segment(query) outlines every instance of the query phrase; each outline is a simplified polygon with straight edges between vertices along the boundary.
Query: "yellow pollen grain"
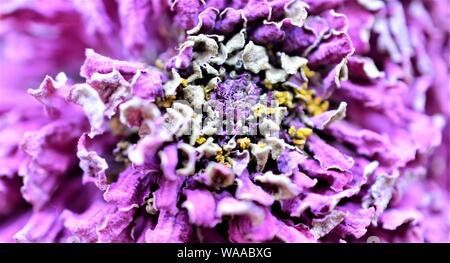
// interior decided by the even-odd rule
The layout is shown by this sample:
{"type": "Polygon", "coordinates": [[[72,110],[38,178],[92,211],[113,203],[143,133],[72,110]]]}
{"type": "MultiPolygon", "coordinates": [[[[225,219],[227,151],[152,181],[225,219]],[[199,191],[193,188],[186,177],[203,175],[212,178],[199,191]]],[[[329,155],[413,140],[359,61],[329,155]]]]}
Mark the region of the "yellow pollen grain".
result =
{"type": "Polygon", "coordinates": [[[303,86],[299,89],[294,89],[295,94],[295,98],[301,99],[302,100],[306,102],[311,100],[313,99],[312,95],[314,95],[315,91],[307,88],[307,83],[305,82],[301,85],[303,86]]]}
{"type": "Polygon", "coordinates": [[[185,88],[188,84],[187,79],[182,78],[181,81],[181,83],[185,88]]]}
{"type": "Polygon", "coordinates": [[[300,138],[306,138],[310,136],[311,136],[312,132],[312,129],[308,128],[299,128],[296,133],[297,137],[300,138]]]}
{"type": "Polygon", "coordinates": [[[295,127],[291,126],[288,131],[289,135],[293,138],[293,141],[294,145],[298,146],[303,147],[306,141],[312,134],[312,129],[308,128],[305,127],[296,129],[295,127]]]}
{"type": "Polygon", "coordinates": [[[223,149],[219,149],[216,153],[215,160],[220,163],[224,163],[225,161],[225,156],[223,154],[223,149]]]}
{"type": "Polygon", "coordinates": [[[321,105],[320,104],[320,109],[323,111],[327,111],[329,108],[329,102],[327,101],[323,101],[321,105]]]}
{"type": "Polygon", "coordinates": [[[306,65],[302,67],[304,73],[307,78],[310,78],[314,77],[316,73],[314,71],[310,70],[308,66],[306,65]]]}
{"type": "Polygon", "coordinates": [[[196,139],[196,143],[200,145],[206,142],[206,138],[202,136],[200,136],[200,137],[196,139]]]}
{"type": "Polygon", "coordinates": [[[293,141],[295,145],[303,147],[306,141],[305,139],[294,139],[293,141]]]}
{"type": "Polygon", "coordinates": [[[328,110],[329,106],[329,102],[327,101],[322,101],[320,97],[316,97],[312,100],[307,102],[306,108],[308,112],[314,116],[318,115],[328,110]]]}
{"type": "Polygon", "coordinates": [[[225,161],[225,157],[222,155],[217,155],[215,158],[217,162],[222,163],[226,162],[225,161]]]}
{"type": "Polygon", "coordinates": [[[293,103],[292,102],[293,97],[291,93],[287,91],[276,91],[274,94],[275,98],[279,103],[281,105],[285,105],[288,107],[292,107],[293,103]]]}
{"type": "Polygon", "coordinates": [[[247,137],[243,137],[245,138],[238,139],[237,142],[238,143],[240,148],[244,150],[249,148],[251,142],[249,138],[247,137]]]}

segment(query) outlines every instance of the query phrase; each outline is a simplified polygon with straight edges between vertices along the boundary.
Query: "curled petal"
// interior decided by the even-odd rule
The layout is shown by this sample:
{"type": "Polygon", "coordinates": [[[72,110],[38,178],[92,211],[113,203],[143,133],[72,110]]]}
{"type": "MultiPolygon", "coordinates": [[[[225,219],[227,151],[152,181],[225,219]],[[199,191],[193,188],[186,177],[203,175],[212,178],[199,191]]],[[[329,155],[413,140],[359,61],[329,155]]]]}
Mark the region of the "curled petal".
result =
{"type": "Polygon", "coordinates": [[[348,74],[347,59],[343,59],[340,63],[335,66],[324,78],[322,87],[319,90],[318,95],[319,95],[324,98],[329,98],[335,90],[341,87],[341,81],[344,81],[348,79],[348,74]]]}
{"type": "Polygon", "coordinates": [[[149,196],[151,183],[155,180],[155,172],[151,172],[141,171],[131,166],[130,166],[118,175],[117,181],[109,185],[103,196],[105,201],[117,205],[120,211],[124,211],[124,212],[132,210],[133,208],[137,208],[141,207],[144,203],[145,199],[149,196]]]}
{"type": "Polygon", "coordinates": [[[158,167],[157,158],[157,153],[163,144],[168,138],[163,138],[156,135],[150,134],[141,139],[136,145],[134,145],[129,149],[128,154],[130,161],[137,165],[145,165],[150,168],[158,167]]]}
{"type": "Polygon", "coordinates": [[[269,59],[266,52],[265,48],[261,46],[255,45],[251,40],[245,47],[243,51],[242,58],[245,69],[246,69],[256,74],[258,74],[261,70],[265,70],[269,68],[269,59]]]}
{"type": "Polygon", "coordinates": [[[145,235],[145,241],[148,243],[184,243],[188,242],[192,233],[192,228],[189,223],[188,215],[184,212],[180,212],[175,215],[173,215],[166,211],[162,210],[159,215],[157,224],[154,229],[148,229],[145,235]]]}
{"type": "Polygon", "coordinates": [[[283,52],[280,59],[281,63],[281,67],[289,74],[296,74],[301,67],[306,65],[308,62],[308,60],[304,58],[298,56],[294,56],[290,57],[284,53],[283,52]]]}
{"type": "Polygon", "coordinates": [[[77,155],[80,161],[79,166],[84,171],[83,178],[83,183],[94,182],[97,186],[102,191],[106,190],[107,185],[106,170],[108,169],[108,165],[105,159],[99,156],[97,152],[93,151],[89,151],[87,148],[88,146],[89,140],[86,134],[83,134],[80,138],[78,142],[78,146],[77,155]]]}
{"type": "Polygon", "coordinates": [[[292,175],[295,170],[298,169],[299,164],[306,160],[307,156],[297,151],[292,151],[286,150],[278,157],[277,162],[277,166],[279,171],[286,175],[292,175]]]}
{"type": "Polygon", "coordinates": [[[92,75],[90,80],[88,81],[89,85],[93,87],[97,91],[100,96],[106,107],[104,115],[110,118],[114,115],[117,111],[118,106],[129,98],[131,94],[130,88],[130,84],[125,80],[118,70],[114,69],[109,73],[100,73],[96,72],[92,75]]]}
{"type": "Polygon", "coordinates": [[[326,235],[343,221],[347,213],[342,211],[335,210],[323,218],[317,219],[313,219],[312,224],[311,232],[314,236],[317,240],[318,239],[326,235]]]}
{"type": "Polygon", "coordinates": [[[140,127],[143,122],[147,120],[153,120],[160,117],[160,112],[158,108],[153,104],[147,100],[144,100],[136,97],[124,103],[119,106],[120,112],[120,122],[130,127],[140,127]]]}
{"type": "Polygon", "coordinates": [[[413,225],[418,223],[422,218],[422,214],[418,211],[414,209],[390,209],[382,213],[380,218],[381,226],[385,229],[390,230],[394,230],[404,224],[408,224],[408,223],[413,225]]]}
{"type": "Polygon", "coordinates": [[[245,18],[244,17],[242,10],[238,10],[231,8],[227,8],[219,15],[221,16],[221,20],[217,22],[216,27],[217,30],[224,33],[228,33],[233,31],[237,26],[238,25],[243,22],[245,18]]]}
{"type": "Polygon", "coordinates": [[[339,105],[338,109],[334,110],[327,111],[311,118],[311,120],[315,128],[322,130],[330,124],[341,120],[346,117],[346,111],[347,103],[342,101],[339,105]]]}
{"type": "Polygon", "coordinates": [[[189,34],[195,34],[202,30],[203,31],[209,31],[213,29],[214,28],[216,19],[219,12],[219,10],[213,7],[208,7],[199,14],[198,18],[198,22],[196,26],[186,32],[189,34]]]}
{"type": "Polygon", "coordinates": [[[265,213],[261,206],[256,205],[255,202],[242,200],[242,201],[236,199],[232,197],[224,197],[219,201],[217,205],[217,209],[216,213],[219,218],[222,218],[226,216],[244,216],[248,217],[256,224],[260,224],[264,219],[265,213]]]}
{"type": "Polygon", "coordinates": [[[180,194],[180,188],[184,181],[184,177],[179,177],[176,181],[169,180],[162,176],[159,181],[159,187],[154,194],[154,200],[156,209],[160,210],[164,210],[172,215],[176,215],[179,211],[177,204],[180,194]]]}
{"type": "Polygon", "coordinates": [[[210,162],[207,167],[204,173],[200,179],[203,182],[207,185],[216,189],[223,188],[227,187],[233,184],[235,179],[235,175],[234,174],[230,168],[220,163],[210,162]]]}
{"type": "Polygon", "coordinates": [[[344,33],[341,33],[336,35],[332,35],[331,37],[320,44],[316,51],[312,52],[308,57],[309,64],[316,66],[323,65],[336,64],[340,63],[343,59],[354,52],[354,48],[348,35],[344,33]]]}
{"type": "Polygon", "coordinates": [[[162,76],[160,72],[153,70],[147,71],[139,70],[130,83],[132,95],[136,96],[143,99],[154,101],[158,98],[162,98],[164,94],[162,86],[162,76]]]}
{"type": "Polygon", "coordinates": [[[38,209],[42,207],[50,200],[52,195],[59,187],[62,180],[74,163],[74,157],[73,152],[75,152],[77,138],[81,133],[81,128],[79,123],[74,123],[63,121],[55,121],[43,127],[38,131],[26,133],[21,144],[21,149],[28,155],[27,160],[21,168],[19,172],[24,179],[24,184],[21,189],[24,199],[33,204],[38,209]]]}
{"type": "Polygon", "coordinates": [[[89,121],[91,126],[91,130],[89,135],[92,139],[96,135],[103,133],[105,129],[104,118],[104,113],[106,109],[106,106],[103,102],[98,94],[90,85],[86,84],[79,84],[72,87],[69,97],[69,100],[73,102],[82,106],[85,113],[89,121]]]}
{"type": "Polygon", "coordinates": [[[348,171],[354,164],[354,160],[350,157],[343,154],[338,150],[325,142],[317,136],[314,135],[309,138],[308,142],[308,146],[310,150],[314,153],[314,159],[318,160],[322,168],[329,170],[332,169],[336,169],[342,171],[348,171]]]}
{"type": "Polygon", "coordinates": [[[167,146],[164,149],[159,152],[159,156],[161,161],[161,169],[163,173],[164,176],[169,180],[176,180],[177,178],[176,169],[178,162],[178,153],[176,144],[171,144],[167,146]]]}
{"type": "Polygon", "coordinates": [[[281,42],[283,39],[285,35],[284,31],[280,29],[279,25],[273,22],[264,22],[264,24],[260,26],[254,31],[252,32],[251,39],[252,40],[256,43],[262,45],[268,45],[266,44],[281,42]]]}
{"type": "Polygon", "coordinates": [[[216,216],[216,202],[212,193],[207,190],[185,190],[186,200],[182,205],[188,212],[190,223],[195,225],[212,228],[218,223],[216,216]]]}
{"type": "Polygon", "coordinates": [[[331,188],[335,191],[341,191],[344,187],[346,185],[352,180],[353,177],[350,171],[329,170],[323,169],[317,161],[312,159],[308,159],[299,164],[303,171],[304,170],[306,174],[314,178],[322,178],[327,180],[331,184],[331,188]]]}
{"type": "Polygon", "coordinates": [[[351,77],[354,78],[365,80],[371,82],[373,82],[382,77],[384,77],[384,73],[379,71],[373,60],[371,58],[367,57],[351,56],[348,60],[348,68],[350,73],[351,71],[351,77]]]}
{"type": "Polygon", "coordinates": [[[381,152],[387,149],[388,140],[387,136],[384,136],[373,131],[356,127],[352,124],[348,122],[344,121],[333,123],[327,127],[327,131],[337,139],[340,141],[349,143],[349,144],[353,145],[358,153],[371,156],[378,152],[381,152]]]}
{"type": "Polygon", "coordinates": [[[195,164],[197,159],[196,155],[196,151],[195,148],[188,144],[184,143],[180,143],[179,145],[178,143],[178,152],[183,156],[183,160],[179,160],[179,167],[176,171],[177,175],[187,176],[191,175],[195,173],[195,164]]]}
{"type": "Polygon", "coordinates": [[[282,241],[288,243],[315,243],[316,241],[315,237],[313,235],[308,229],[306,229],[299,227],[290,226],[281,221],[277,221],[278,229],[278,233],[277,231],[276,237],[282,241]]]}
{"type": "Polygon", "coordinates": [[[366,209],[354,209],[350,210],[341,224],[337,226],[335,230],[344,238],[349,235],[351,235],[358,239],[365,235],[367,231],[367,229],[370,225],[372,221],[375,211],[373,207],[366,209]]]}
{"type": "Polygon", "coordinates": [[[298,195],[300,191],[298,187],[292,182],[290,178],[284,175],[275,175],[270,171],[262,175],[255,176],[254,180],[268,186],[269,189],[273,190],[272,194],[276,200],[290,199],[298,195]]]}
{"type": "Polygon", "coordinates": [[[77,214],[69,210],[65,210],[61,215],[61,219],[63,222],[65,227],[71,235],[68,238],[70,243],[70,239],[75,239],[82,243],[109,242],[125,242],[122,236],[130,223],[131,223],[133,215],[133,211],[122,212],[118,211],[114,205],[105,203],[105,202],[99,199],[94,201],[88,209],[81,214],[77,214]]]}
{"type": "Polygon", "coordinates": [[[110,73],[114,70],[116,70],[126,79],[131,79],[135,74],[138,69],[143,69],[144,67],[142,64],[116,60],[103,56],[97,53],[91,49],[86,49],[85,56],[86,54],[86,59],[80,70],[80,75],[88,80],[90,80],[94,73],[106,74],[110,73]]]}
{"type": "Polygon", "coordinates": [[[258,19],[262,19],[269,18],[271,14],[271,8],[266,0],[249,0],[246,6],[242,9],[243,11],[244,16],[247,22],[251,22],[256,20],[258,19]]]}
{"type": "Polygon", "coordinates": [[[191,29],[198,23],[198,15],[201,10],[201,0],[175,0],[171,6],[171,10],[175,13],[175,21],[181,28],[186,30],[191,29]]]}
{"type": "Polygon", "coordinates": [[[308,208],[314,215],[323,215],[329,212],[334,210],[338,204],[342,199],[347,198],[354,196],[359,193],[360,189],[358,188],[350,188],[335,194],[328,195],[324,195],[313,193],[307,193],[305,197],[301,199],[297,198],[289,200],[283,202],[284,210],[291,212],[291,216],[297,217],[301,216],[308,208]]]}
{"type": "Polygon", "coordinates": [[[363,207],[367,208],[371,206],[374,206],[376,210],[376,215],[378,216],[385,210],[389,203],[392,197],[395,183],[398,177],[398,172],[391,175],[380,173],[382,174],[377,174],[375,181],[370,188],[366,196],[364,196],[363,203],[363,207]]]}
{"type": "Polygon", "coordinates": [[[58,118],[62,114],[61,110],[67,105],[64,99],[64,94],[58,94],[64,92],[59,89],[64,89],[63,87],[66,83],[67,77],[62,72],[61,75],[58,75],[59,79],[55,80],[47,75],[40,85],[38,89],[29,89],[28,92],[30,95],[34,97],[45,106],[45,110],[49,117],[54,118],[58,118]]]}
{"type": "Polygon", "coordinates": [[[250,155],[248,151],[249,150],[245,150],[240,152],[241,151],[236,152],[234,156],[232,157],[230,162],[232,166],[232,169],[235,174],[239,176],[240,175],[244,172],[248,165],[250,161],[250,155]]]}
{"type": "Polygon", "coordinates": [[[237,180],[237,187],[235,195],[237,199],[242,200],[248,200],[257,202],[262,205],[267,206],[271,206],[275,200],[273,196],[264,191],[260,186],[254,184],[249,177],[248,171],[244,170],[237,180]]]}
{"type": "Polygon", "coordinates": [[[262,208],[263,216],[261,222],[256,222],[245,216],[234,218],[230,221],[230,226],[228,231],[229,235],[230,241],[235,242],[256,242],[269,241],[273,239],[278,231],[278,227],[276,218],[272,215],[269,209],[265,207],[262,208]]]}

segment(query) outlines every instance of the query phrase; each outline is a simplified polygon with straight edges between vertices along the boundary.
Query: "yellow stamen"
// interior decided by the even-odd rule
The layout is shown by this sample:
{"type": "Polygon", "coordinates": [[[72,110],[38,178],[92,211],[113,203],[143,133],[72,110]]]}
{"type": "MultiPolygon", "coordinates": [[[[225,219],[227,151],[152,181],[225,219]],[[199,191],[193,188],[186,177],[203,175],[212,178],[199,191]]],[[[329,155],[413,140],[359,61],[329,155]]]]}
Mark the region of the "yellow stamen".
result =
{"type": "Polygon", "coordinates": [[[308,112],[314,116],[318,115],[328,110],[329,106],[329,102],[327,101],[322,101],[320,97],[316,97],[312,100],[308,101],[307,102],[306,108],[308,112]]]}
{"type": "Polygon", "coordinates": [[[306,65],[305,64],[302,68],[304,73],[307,78],[310,78],[314,77],[316,73],[314,71],[310,70],[308,66],[306,65]]]}
{"type": "Polygon", "coordinates": [[[181,81],[181,83],[185,88],[188,84],[187,79],[182,78],[181,81]]]}
{"type": "Polygon", "coordinates": [[[295,129],[295,127],[291,126],[288,131],[289,135],[293,138],[293,143],[297,146],[303,147],[306,141],[312,134],[312,129],[304,127],[303,128],[295,129]]]}
{"type": "Polygon", "coordinates": [[[299,128],[296,133],[296,136],[299,138],[307,138],[307,137],[311,136],[312,132],[312,129],[308,128],[299,128]]]}
{"type": "Polygon", "coordinates": [[[293,97],[291,93],[287,91],[277,91],[275,92],[274,93],[275,98],[279,103],[281,105],[285,105],[288,107],[292,107],[293,103],[292,102],[293,97]]]}
{"type": "Polygon", "coordinates": [[[321,105],[320,104],[320,108],[323,112],[328,110],[329,108],[329,102],[327,101],[323,101],[321,105]]]}
{"type": "Polygon", "coordinates": [[[247,137],[243,137],[245,138],[238,139],[237,142],[238,143],[240,148],[244,150],[249,148],[251,142],[249,138],[247,137]]]}
{"type": "Polygon", "coordinates": [[[306,141],[305,139],[294,139],[293,141],[295,145],[303,147],[306,141]]]}
{"type": "Polygon", "coordinates": [[[225,161],[225,157],[222,155],[217,155],[215,158],[217,162],[222,163],[226,162],[225,161]]]}
{"type": "Polygon", "coordinates": [[[223,149],[219,149],[216,153],[215,160],[220,163],[224,163],[225,161],[225,156],[223,154],[223,149]]]}
{"type": "Polygon", "coordinates": [[[308,86],[309,85],[305,82],[301,85],[303,86],[299,89],[294,89],[295,97],[295,98],[300,99],[306,102],[311,100],[313,99],[312,95],[314,95],[315,91],[307,88],[308,86]]]}
{"type": "Polygon", "coordinates": [[[196,143],[200,145],[206,142],[206,138],[202,136],[201,136],[196,139],[196,143]]]}

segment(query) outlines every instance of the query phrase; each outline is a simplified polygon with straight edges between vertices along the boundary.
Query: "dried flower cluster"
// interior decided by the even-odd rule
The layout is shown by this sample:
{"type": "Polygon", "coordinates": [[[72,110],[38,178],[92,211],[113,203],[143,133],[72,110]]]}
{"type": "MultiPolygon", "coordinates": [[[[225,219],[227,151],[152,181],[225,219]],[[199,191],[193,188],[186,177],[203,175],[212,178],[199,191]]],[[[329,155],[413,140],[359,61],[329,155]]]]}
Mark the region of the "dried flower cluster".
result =
{"type": "Polygon", "coordinates": [[[120,0],[76,0],[66,1],[47,0],[43,1],[0,1],[0,219],[0,242],[364,242],[374,237],[383,242],[449,242],[450,152],[449,21],[448,2],[435,0],[232,0],[120,0]]]}

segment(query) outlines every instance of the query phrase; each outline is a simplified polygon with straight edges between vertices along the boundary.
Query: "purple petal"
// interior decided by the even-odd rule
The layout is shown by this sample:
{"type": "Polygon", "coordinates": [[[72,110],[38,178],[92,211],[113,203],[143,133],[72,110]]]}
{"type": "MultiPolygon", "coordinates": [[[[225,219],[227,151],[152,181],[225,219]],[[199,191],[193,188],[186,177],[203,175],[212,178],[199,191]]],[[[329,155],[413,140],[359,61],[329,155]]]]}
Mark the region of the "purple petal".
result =
{"type": "Polygon", "coordinates": [[[154,229],[150,229],[146,231],[145,241],[148,243],[187,243],[189,240],[192,232],[192,228],[189,224],[188,217],[186,213],[180,212],[175,215],[171,215],[169,212],[162,210],[159,216],[157,225],[154,229]]]}
{"type": "Polygon", "coordinates": [[[314,155],[314,159],[318,160],[322,168],[328,170],[332,169],[336,169],[344,172],[349,170],[354,164],[354,160],[350,157],[343,154],[338,150],[325,142],[317,136],[315,134],[309,138],[308,143],[308,148],[312,151],[314,155]]]}
{"type": "Polygon", "coordinates": [[[237,187],[235,195],[237,199],[244,200],[254,201],[259,203],[264,206],[270,206],[273,204],[274,200],[273,196],[264,191],[260,186],[254,184],[249,177],[248,171],[246,169],[239,177],[237,180],[237,187]]]}
{"type": "Polygon", "coordinates": [[[184,181],[184,177],[179,176],[177,180],[174,181],[166,179],[165,177],[161,177],[159,183],[159,189],[154,193],[155,203],[155,207],[159,210],[167,210],[167,212],[173,215],[177,214],[179,210],[177,206],[178,199],[180,194],[180,188],[184,181]]]}
{"type": "Polygon", "coordinates": [[[186,197],[186,201],[181,205],[188,211],[189,219],[190,223],[199,226],[207,227],[212,228],[218,223],[218,219],[216,217],[216,202],[214,197],[212,193],[207,190],[185,190],[184,193],[186,197]]]}

